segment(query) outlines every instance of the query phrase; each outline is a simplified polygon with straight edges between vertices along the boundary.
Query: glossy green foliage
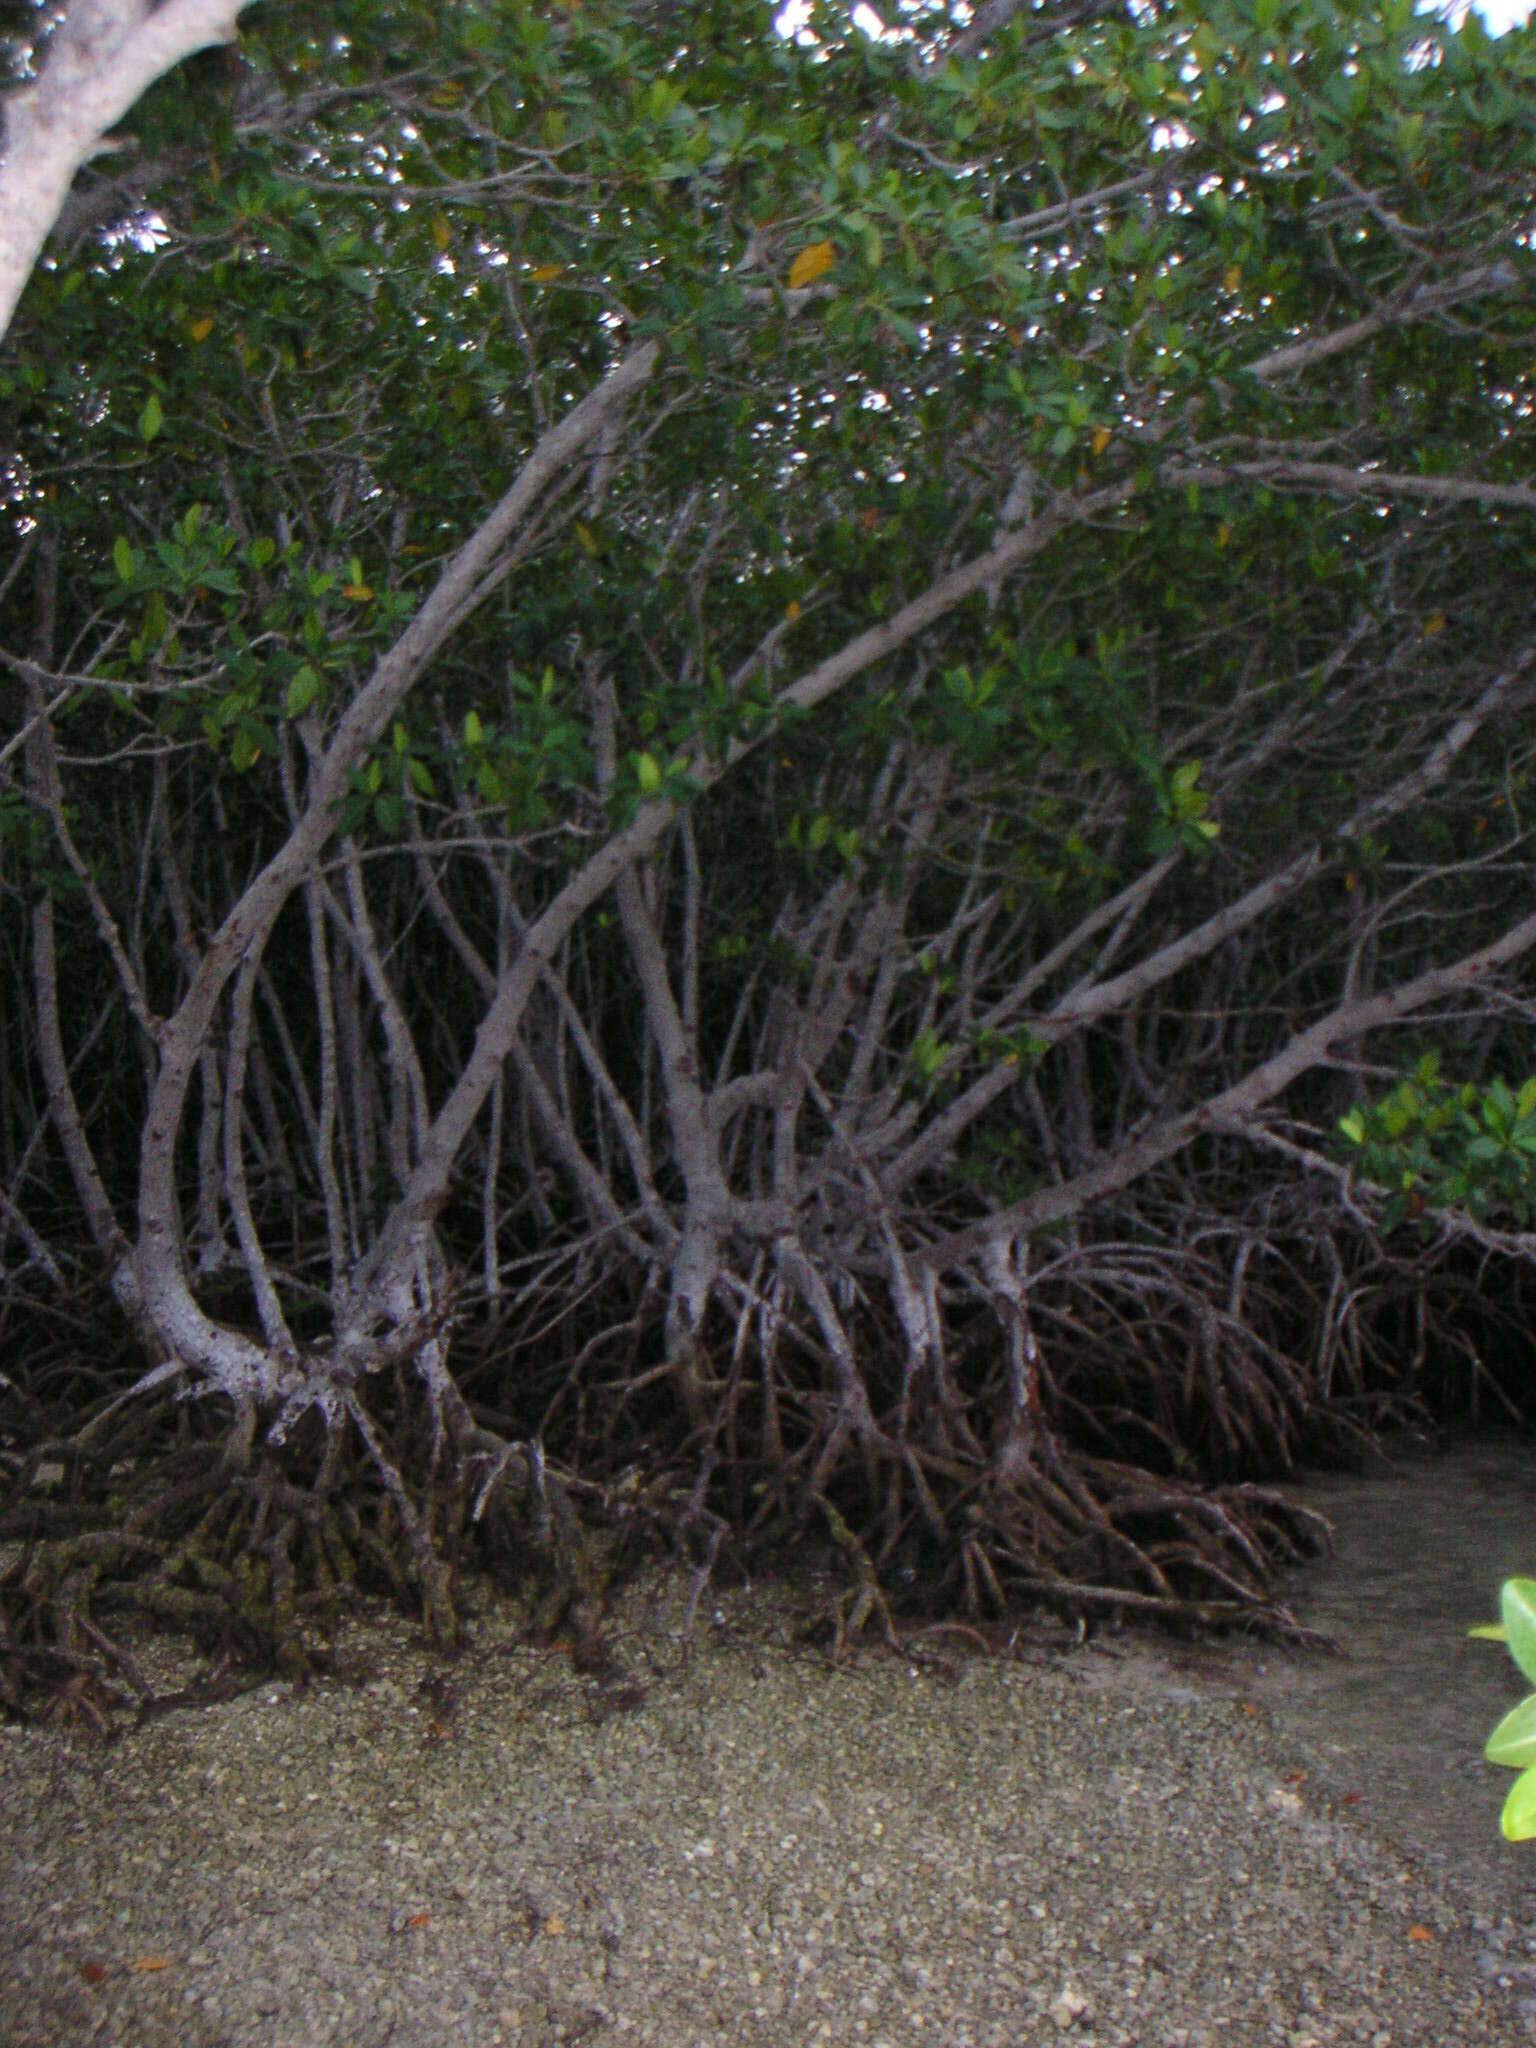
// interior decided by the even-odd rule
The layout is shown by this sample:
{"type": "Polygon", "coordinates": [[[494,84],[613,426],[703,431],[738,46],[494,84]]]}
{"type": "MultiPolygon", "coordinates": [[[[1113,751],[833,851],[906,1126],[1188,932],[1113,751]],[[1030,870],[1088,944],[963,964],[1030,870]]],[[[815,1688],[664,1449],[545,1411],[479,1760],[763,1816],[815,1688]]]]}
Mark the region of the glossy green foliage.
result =
{"type": "MultiPolygon", "coordinates": [[[[1536,1692],[1504,1716],[1487,1740],[1484,1753],[1490,1762],[1516,1769],[1520,1773],[1507,1796],[1501,1818],[1502,1833],[1510,1842],[1536,1838],[1536,1692]]],[[[1501,1592],[1502,1623],[1497,1627],[1478,1627],[1469,1632],[1475,1637],[1505,1641],[1522,1674],[1536,1685],[1536,1580],[1517,1578],[1506,1581],[1501,1592]]]]}
{"type": "MultiPolygon", "coordinates": [[[[584,780],[574,679],[552,653],[571,637],[634,649],[625,695],[634,760],[671,761],[700,736],[714,752],[752,727],[753,706],[722,681],[776,627],[801,664],[916,593],[943,552],[985,547],[1007,475],[1028,464],[1040,501],[1120,476],[1147,501],[1143,523],[1062,564],[1055,620],[965,620],[936,702],[893,697],[835,744],[937,734],[1014,782],[1046,752],[1074,751],[1141,791],[1142,845],[1208,855],[1224,827],[1195,757],[1167,758],[1144,694],[1146,625],[1176,637],[1198,616],[1210,651],[1188,685],[1220,702],[1256,602],[1276,643],[1321,644],[1359,592],[1347,519],[1262,492],[1156,480],[1171,447],[1244,435],[1308,445],[1338,430],[1344,389],[1357,435],[1384,434],[1429,475],[1475,457],[1484,476],[1524,474],[1515,447],[1487,429],[1491,390],[1526,390],[1531,350],[1512,317],[1473,363],[1424,323],[1392,335],[1363,411],[1353,364],[1279,389],[1250,375],[1253,362],[1397,287],[1413,236],[1464,236],[1471,261],[1531,150],[1531,39],[1433,32],[1411,12],[1279,5],[1146,10],[1044,40],[1016,24],[982,57],[926,70],[907,41],[874,42],[826,7],[791,41],[740,4],[689,9],[685,46],[667,8],[345,6],[250,19],[237,54],[211,54],[149,96],[135,132],[166,175],[104,250],[39,274],[0,380],[20,448],[17,506],[46,502],[83,577],[108,578],[133,630],[97,673],[163,684],[162,730],[200,729],[238,772],[272,771],[282,718],[335,719],[368,660],[393,640],[439,556],[475,523],[540,429],[638,336],[664,335],[672,369],[645,461],[556,531],[506,610],[467,633],[439,675],[448,725],[411,746],[448,752],[494,647],[554,690],[497,704],[498,761],[456,754],[457,779],[489,801],[584,780]],[[680,682],[676,646],[697,532],[677,523],[691,492],[729,478],[728,575],[709,606],[696,674],[680,682]],[[1132,182],[1143,193],[1063,212],[1059,200],[1132,182]],[[203,541],[177,538],[190,503],[208,509],[203,541]],[[1116,622],[1088,615],[1110,589],[1116,622]]],[[[1013,827],[1021,878],[1092,886],[1093,861],[1045,800],[1013,827]]]]}
{"type": "Polygon", "coordinates": [[[1389,1093],[1372,1105],[1357,1105],[1338,1121],[1346,1156],[1361,1177],[1392,1191],[1384,1227],[1446,1208],[1461,1207],[1478,1219],[1507,1219],[1524,1226],[1536,1211],[1536,1076],[1516,1087],[1498,1077],[1485,1086],[1450,1081],[1441,1076],[1439,1056],[1431,1052],[1389,1093]]]}

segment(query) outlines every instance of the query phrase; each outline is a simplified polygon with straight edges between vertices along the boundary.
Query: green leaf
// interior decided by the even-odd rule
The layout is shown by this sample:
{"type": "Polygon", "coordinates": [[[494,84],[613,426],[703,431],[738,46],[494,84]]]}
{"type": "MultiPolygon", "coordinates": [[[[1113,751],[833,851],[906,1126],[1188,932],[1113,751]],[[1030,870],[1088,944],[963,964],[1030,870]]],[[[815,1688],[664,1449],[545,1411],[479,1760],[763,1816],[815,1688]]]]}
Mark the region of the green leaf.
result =
{"type": "Polygon", "coordinates": [[[1362,1113],[1357,1107],[1338,1119],[1338,1126],[1342,1134],[1353,1144],[1358,1146],[1364,1143],[1366,1135],[1366,1123],[1362,1113]]]}
{"type": "Polygon", "coordinates": [[[1528,1697],[1503,1717],[1489,1737],[1485,1746],[1485,1755],[1490,1762],[1524,1769],[1536,1763],[1536,1693],[1528,1697]]]}
{"type": "Polygon", "coordinates": [[[114,542],[113,553],[114,566],[120,579],[125,582],[131,581],[135,573],[136,563],[135,553],[125,535],[119,535],[114,542]]]}
{"type": "Polygon", "coordinates": [[[464,722],[464,731],[466,743],[472,747],[479,747],[484,742],[484,729],[478,713],[472,709],[466,714],[464,722]]]}
{"type": "Polygon", "coordinates": [[[1511,1788],[1501,1815],[1501,1830],[1506,1839],[1512,1842],[1528,1840],[1536,1835],[1536,1767],[1526,1768],[1511,1788]]]}
{"type": "Polygon", "coordinates": [[[163,412],[159,396],[152,393],[138,417],[138,433],[146,445],[152,442],[160,432],[163,424],[163,412]]]}
{"type": "Polygon", "coordinates": [[[435,784],[426,763],[417,757],[412,756],[407,763],[407,771],[412,784],[419,794],[429,798],[435,797],[435,784]]]}
{"type": "Polygon", "coordinates": [[[285,699],[285,715],[292,719],[302,716],[316,700],[321,687],[321,677],[312,665],[306,663],[296,670],[289,683],[285,699]]]}
{"type": "Polygon", "coordinates": [[[662,770],[655,757],[647,751],[635,756],[635,766],[638,784],[642,794],[648,797],[659,791],[662,781],[662,770]]]}
{"type": "Polygon", "coordinates": [[[1536,1684],[1536,1581],[1528,1578],[1512,1578],[1504,1583],[1501,1594],[1501,1617],[1507,1631],[1510,1651],[1521,1672],[1536,1684]]]}
{"type": "Polygon", "coordinates": [[[913,1061],[924,1080],[931,1080],[947,1056],[950,1047],[929,1027],[917,1035],[912,1046],[913,1061]]]}
{"type": "Polygon", "coordinates": [[[1500,1136],[1506,1135],[1516,1120],[1516,1101],[1507,1084],[1501,1079],[1495,1079],[1490,1085],[1483,1103],[1483,1121],[1489,1130],[1500,1136]]]}

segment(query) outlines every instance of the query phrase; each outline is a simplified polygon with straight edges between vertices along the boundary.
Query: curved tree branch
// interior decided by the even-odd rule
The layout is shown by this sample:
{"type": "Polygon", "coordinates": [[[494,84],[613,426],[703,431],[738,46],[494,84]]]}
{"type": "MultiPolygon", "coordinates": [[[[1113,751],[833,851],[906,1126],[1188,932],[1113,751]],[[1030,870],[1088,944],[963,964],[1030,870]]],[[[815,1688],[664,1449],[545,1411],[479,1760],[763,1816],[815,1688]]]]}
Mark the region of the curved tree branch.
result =
{"type": "Polygon", "coordinates": [[[1044,1187],[987,1218],[928,1245],[921,1254],[922,1266],[941,1269],[980,1252],[1003,1232],[1027,1233],[1077,1214],[1102,1197],[1117,1192],[1206,1132],[1246,1128],[1261,1108],[1307,1071],[1326,1062],[1338,1043],[1407,1019],[1442,997],[1462,993],[1536,947],[1536,914],[1530,915],[1487,946],[1377,996],[1340,1004],[1238,1083],[1183,1114],[1166,1120],[1118,1150],[1111,1159],[1061,1184],[1044,1187]]]}
{"type": "Polygon", "coordinates": [[[197,50],[234,40],[236,18],[250,0],[79,0],[73,0],[50,42],[40,78],[7,96],[0,162],[0,336],[8,330],[15,308],[48,235],[64,207],[76,172],[153,82],[197,50]]]}

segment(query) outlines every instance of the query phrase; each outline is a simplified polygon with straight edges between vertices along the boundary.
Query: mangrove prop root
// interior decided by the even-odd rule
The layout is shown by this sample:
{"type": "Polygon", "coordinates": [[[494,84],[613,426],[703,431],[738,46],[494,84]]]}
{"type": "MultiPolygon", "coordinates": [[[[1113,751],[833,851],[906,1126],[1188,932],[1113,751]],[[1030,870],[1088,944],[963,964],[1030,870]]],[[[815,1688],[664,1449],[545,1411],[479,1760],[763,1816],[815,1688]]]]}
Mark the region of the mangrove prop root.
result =
{"type": "MultiPolygon", "coordinates": [[[[513,1306],[454,1336],[455,1382],[417,1372],[404,1347],[348,1386],[337,1426],[273,1446],[269,1416],[237,1418],[238,1459],[215,1406],[154,1396],[70,1437],[60,1389],[77,1384],[99,1400],[109,1387],[47,1360],[48,1399],[21,1404],[35,1429],[0,1479],[0,1538],[17,1547],[0,1579],[0,1707],[29,1713],[88,1669],[133,1696],[138,1690],[115,1648],[119,1610],[185,1629],[219,1652],[303,1678],[326,1619],[357,1594],[383,1590],[444,1646],[458,1638],[462,1574],[481,1567],[526,1591],[536,1631],[595,1634],[616,1558],[668,1551],[689,1574],[689,1623],[722,1556],[742,1570],[802,1555],[807,1534],[829,1543],[843,1585],[823,1617],[835,1655],[928,1621],[992,1632],[1032,1606],[1072,1619],[1117,1613],[1175,1626],[1299,1633],[1273,1591],[1274,1567],[1328,1546],[1327,1526],[1263,1480],[1291,1470],[1302,1442],[1367,1445],[1380,1424],[1413,1409],[1417,1387],[1389,1378],[1404,1329],[1433,1330],[1436,1310],[1404,1325],[1403,1287],[1355,1285],[1381,1254],[1268,1237],[1236,1293],[1228,1269],[1199,1251],[1172,1187],[1164,1238],[1146,1218],[1097,1244],[1086,1229],[1028,1287],[1029,1343],[1010,1346],[990,1285],[939,1284],[922,1356],[912,1348],[917,1327],[861,1284],[843,1317],[834,1286],[771,1289],[763,1275],[722,1290],[690,1340],[691,1383],[677,1385],[660,1292],[594,1279],[563,1355],[513,1306]],[[39,1489],[44,1463],[65,1477],[39,1489]]],[[[101,1699],[77,1686],[71,1713],[85,1725],[101,1699]]]]}

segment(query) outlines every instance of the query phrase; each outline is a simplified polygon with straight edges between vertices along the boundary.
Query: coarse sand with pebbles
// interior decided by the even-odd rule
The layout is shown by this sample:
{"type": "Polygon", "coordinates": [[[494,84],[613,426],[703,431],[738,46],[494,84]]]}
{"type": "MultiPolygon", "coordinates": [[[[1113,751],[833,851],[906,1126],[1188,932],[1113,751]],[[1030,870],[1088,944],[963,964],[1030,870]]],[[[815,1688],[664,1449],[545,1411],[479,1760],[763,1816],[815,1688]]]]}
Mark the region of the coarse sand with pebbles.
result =
{"type": "MultiPolygon", "coordinates": [[[[682,1587],[663,1576],[625,1595],[599,1670],[579,1671],[567,1650],[529,1647],[512,1610],[486,1598],[463,1656],[435,1661],[396,1616],[370,1610],[338,1637],[334,1676],[299,1692],[270,1681],[215,1704],[151,1714],[109,1743],[85,1728],[11,1728],[0,1735],[0,2038],[3,2048],[491,2048],[491,2044],[923,2048],[1324,2048],[1458,2048],[1532,2041],[1525,1935],[1466,1889],[1403,1852],[1325,1785],[1261,1702],[1232,1684],[1202,1683],[1155,1646],[1030,1641],[1007,1657],[974,1655],[961,1631],[914,1635],[905,1656],[871,1646],[837,1668],[802,1635],[805,1589],[720,1593],[707,1602],[685,1655],[682,1587]]],[[[176,1682],[168,1644],[143,1649],[156,1685],[176,1682]]]]}

